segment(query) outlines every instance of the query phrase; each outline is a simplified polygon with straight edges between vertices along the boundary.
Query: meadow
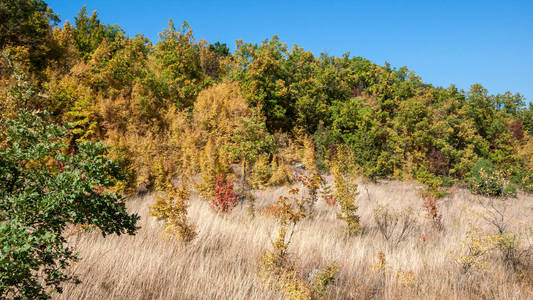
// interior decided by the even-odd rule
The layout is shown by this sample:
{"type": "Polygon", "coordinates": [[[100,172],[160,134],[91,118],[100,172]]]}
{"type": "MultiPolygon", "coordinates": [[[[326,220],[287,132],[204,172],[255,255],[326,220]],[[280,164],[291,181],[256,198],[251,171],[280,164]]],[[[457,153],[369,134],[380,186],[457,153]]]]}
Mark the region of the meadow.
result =
{"type": "MultiPolygon", "coordinates": [[[[318,202],[316,216],[298,223],[289,248],[290,256],[297,264],[302,276],[307,278],[312,271],[336,262],[339,270],[325,297],[331,299],[525,299],[533,297],[532,277],[527,278],[509,268],[497,252],[479,258],[486,262],[485,266],[464,271],[458,256],[466,253],[464,243],[468,232],[475,226],[487,234],[495,233],[495,228],[478,214],[487,211],[488,199],[473,195],[465,189],[457,189],[439,201],[439,209],[442,213],[443,231],[435,230],[425,211],[419,193],[423,187],[417,184],[388,181],[377,183],[363,183],[359,181],[358,205],[364,232],[356,236],[346,236],[342,222],[336,219],[337,209],[322,201],[318,202]],[[374,220],[373,211],[380,205],[387,205],[392,212],[411,207],[415,225],[396,246],[385,240],[374,220]]],[[[198,234],[195,240],[186,244],[162,237],[162,224],[149,215],[149,208],[153,203],[153,195],[132,198],[128,203],[128,211],[141,214],[140,229],[135,236],[112,236],[104,238],[97,232],[72,232],[68,242],[80,250],[82,259],[70,269],[84,279],[80,285],[68,284],[63,294],[54,297],[60,299],[91,298],[136,299],[284,299],[283,292],[267,288],[259,277],[259,258],[264,251],[270,249],[279,225],[268,209],[279,196],[287,193],[290,187],[278,187],[254,192],[257,200],[255,217],[251,216],[246,204],[238,206],[230,214],[218,214],[210,208],[209,203],[195,195],[190,198],[189,219],[196,227],[198,234]]],[[[532,246],[533,235],[529,226],[533,221],[533,196],[521,194],[496,205],[506,205],[504,221],[510,231],[522,232],[520,247],[532,246]]]]}

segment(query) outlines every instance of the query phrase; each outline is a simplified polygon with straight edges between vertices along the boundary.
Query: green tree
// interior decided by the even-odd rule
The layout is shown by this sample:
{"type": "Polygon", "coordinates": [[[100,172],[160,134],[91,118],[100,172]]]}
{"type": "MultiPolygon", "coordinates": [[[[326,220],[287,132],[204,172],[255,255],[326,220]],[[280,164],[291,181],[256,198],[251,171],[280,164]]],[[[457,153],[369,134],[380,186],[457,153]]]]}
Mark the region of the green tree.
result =
{"type": "Polygon", "coordinates": [[[243,187],[246,181],[247,168],[255,163],[255,162],[261,154],[270,153],[274,144],[274,140],[273,136],[269,134],[263,121],[255,117],[250,118],[241,118],[239,127],[236,128],[231,139],[231,143],[228,148],[234,159],[240,160],[242,165],[242,181],[243,187]]]}
{"type": "Polygon", "coordinates": [[[45,2],[41,0],[2,0],[0,3],[0,50],[8,46],[26,48],[29,52],[29,59],[32,65],[37,69],[43,68],[46,64],[48,58],[51,54],[51,29],[50,25],[59,22],[59,18],[45,2]]]}
{"type": "Polygon", "coordinates": [[[168,27],[160,35],[160,40],[156,45],[154,52],[155,59],[161,75],[160,81],[164,86],[165,91],[164,97],[168,99],[179,108],[188,107],[192,105],[194,99],[198,94],[208,83],[202,70],[199,48],[195,41],[192,30],[185,21],[180,29],[176,29],[172,20],[169,20],[168,27]]]}
{"type": "Polygon", "coordinates": [[[240,82],[243,94],[250,103],[252,107],[257,107],[261,109],[263,114],[266,118],[265,122],[268,129],[272,132],[280,129],[288,131],[291,127],[293,120],[292,104],[288,92],[288,78],[290,74],[287,72],[285,64],[288,53],[286,45],[280,42],[278,36],[273,36],[270,40],[266,40],[259,46],[238,41],[235,53],[235,59],[237,63],[237,67],[232,74],[233,79],[240,82]]]}
{"type": "Polygon", "coordinates": [[[230,51],[226,44],[226,43],[215,42],[214,44],[210,44],[208,48],[212,51],[217,55],[220,56],[225,57],[230,55],[230,51]]]}
{"type": "Polygon", "coordinates": [[[75,44],[81,55],[81,56],[87,60],[90,56],[104,40],[111,42],[124,39],[124,30],[117,25],[107,25],[101,24],[96,11],[92,12],[91,16],[88,15],[86,6],[83,6],[75,19],[75,29],[73,37],[75,41],[75,44]]]}
{"type": "Polygon", "coordinates": [[[76,261],[77,255],[67,243],[63,233],[69,224],[83,224],[98,228],[104,236],[110,234],[135,234],[138,215],[129,215],[125,209],[124,198],[108,189],[124,178],[117,163],[105,158],[108,150],[99,143],[83,143],[69,150],[66,141],[68,134],[64,128],[47,122],[42,114],[32,113],[22,110],[16,119],[9,121],[5,146],[0,149],[0,245],[0,298],[48,298],[53,290],[61,293],[61,283],[74,279],[66,270],[72,261],[76,261]]]}

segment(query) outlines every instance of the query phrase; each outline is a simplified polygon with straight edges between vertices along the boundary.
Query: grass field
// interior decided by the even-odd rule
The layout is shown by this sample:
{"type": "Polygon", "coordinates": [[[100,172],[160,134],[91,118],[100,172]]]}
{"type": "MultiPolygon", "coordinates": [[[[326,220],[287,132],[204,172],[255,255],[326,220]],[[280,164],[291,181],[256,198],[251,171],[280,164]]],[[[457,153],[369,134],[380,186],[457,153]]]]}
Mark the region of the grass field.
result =
{"type": "MultiPolygon", "coordinates": [[[[326,299],[407,299],[411,298],[436,299],[533,299],[533,286],[527,268],[519,272],[511,270],[496,251],[484,257],[485,266],[464,271],[457,259],[467,232],[475,225],[485,233],[494,233],[495,227],[487,222],[479,212],[493,211],[482,200],[462,189],[457,189],[439,202],[439,209],[442,214],[443,231],[434,229],[423,208],[417,185],[390,181],[375,184],[359,183],[358,205],[364,232],[350,238],[343,233],[343,223],[336,219],[336,209],[319,202],[314,218],[299,222],[288,251],[305,279],[315,269],[337,262],[339,270],[333,285],[328,288],[326,299]],[[399,211],[410,206],[415,223],[404,239],[396,245],[384,239],[374,220],[373,211],[380,205],[387,205],[391,211],[399,211]]],[[[187,245],[161,237],[162,225],[149,215],[149,208],[153,203],[153,194],[129,200],[129,211],[139,213],[141,228],[136,236],[109,236],[104,239],[98,232],[72,232],[68,240],[79,250],[81,260],[70,269],[83,280],[80,285],[68,284],[59,299],[284,299],[282,292],[268,289],[258,277],[258,262],[262,253],[269,249],[279,227],[275,219],[263,209],[289,190],[289,186],[256,191],[255,217],[251,217],[245,203],[226,215],[218,215],[210,209],[209,203],[193,195],[188,218],[196,227],[199,236],[187,245]]],[[[528,224],[533,224],[533,196],[520,194],[516,197],[505,201],[504,221],[509,231],[525,233],[519,236],[521,249],[530,246],[532,234],[527,234],[528,224]]],[[[498,204],[495,211],[503,211],[502,205],[498,204]]]]}

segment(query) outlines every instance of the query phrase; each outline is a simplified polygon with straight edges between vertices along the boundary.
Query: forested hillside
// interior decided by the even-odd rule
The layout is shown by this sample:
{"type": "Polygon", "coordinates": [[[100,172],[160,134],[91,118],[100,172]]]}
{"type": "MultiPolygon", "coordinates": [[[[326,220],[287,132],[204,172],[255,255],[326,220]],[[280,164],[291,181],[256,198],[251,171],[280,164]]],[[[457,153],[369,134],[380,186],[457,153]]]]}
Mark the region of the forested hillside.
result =
{"type": "Polygon", "coordinates": [[[466,92],[452,86],[445,88],[431,86],[405,67],[397,69],[387,64],[381,66],[348,53],[339,58],[322,54],[318,57],[298,46],[290,48],[274,36],[259,45],[238,41],[233,54],[225,44],[210,42],[195,38],[191,28],[186,22],[178,28],[171,20],[155,43],[140,35],[131,38],[119,26],[101,24],[96,12],[80,11],[73,24],[67,23],[61,27],[52,25],[60,19],[43,3],[28,0],[26,6],[9,7],[20,1],[6,1],[1,10],[3,22],[0,45],[2,49],[2,118],[10,118],[21,107],[51,112],[53,122],[74,124],[72,131],[77,141],[103,141],[113,148],[115,156],[131,174],[129,183],[132,187],[144,183],[153,188],[172,176],[207,172],[210,155],[223,157],[221,164],[226,165],[245,158],[227,155],[231,147],[248,141],[237,141],[241,131],[253,131],[256,136],[250,138],[265,142],[247,158],[247,166],[252,170],[255,163],[263,164],[265,174],[250,174],[257,184],[267,185],[272,174],[294,161],[283,153],[288,142],[296,148],[311,147],[315,153],[317,166],[324,171],[337,146],[346,145],[351,151],[351,158],[362,174],[370,178],[414,179],[436,188],[467,181],[475,165],[482,160],[495,166],[512,185],[527,190],[533,189],[532,158],[533,105],[526,106],[525,99],[518,94],[491,95],[481,85],[474,85],[466,92]],[[32,89],[21,100],[7,97],[26,84],[32,89]]]}
{"type": "MultiPolygon", "coordinates": [[[[433,199],[445,196],[451,187],[466,187],[474,194],[497,197],[533,192],[533,105],[519,94],[507,93],[494,95],[477,83],[466,91],[451,87],[437,87],[425,82],[410,69],[377,64],[350,52],[338,57],[313,53],[295,45],[290,47],[274,36],[257,45],[238,40],[233,51],[225,44],[196,37],[186,21],[179,25],[170,20],[157,41],[151,41],[142,35],[131,36],[118,25],[103,24],[96,13],[82,8],[74,20],[59,27],[60,18],[42,0],[3,0],[0,4],[0,162],[13,164],[1,170],[0,186],[4,191],[2,197],[15,197],[10,172],[43,169],[27,178],[48,172],[54,176],[62,173],[66,160],[99,179],[85,188],[96,199],[109,191],[112,206],[98,205],[80,208],[65,220],[46,220],[54,224],[62,223],[55,233],[61,234],[65,222],[95,224],[108,233],[134,233],[136,216],[127,216],[117,196],[164,191],[151,212],[186,240],[194,238],[194,229],[185,220],[189,190],[194,189],[205,199],[216,198],[211,207],[223,212],[231,209],[233,201],[251,198],[250,190],[301,182],[309,188],[311,197],[322,184],[321,174],[333,174],[337,189],[345,184],[343,174],[363,177],[374,183],[382,178],[421,183],[425,187],[424,196],[433,199]],[[120,218],[109,225],[110,220],[94,215],[74,221],[81,214],[102,209],[120,218]],[[23,155],[24,147],[38,142],[44,145],[23,155]],[[311,171],[299,179],[293,176],[294,169],[311,171]],[[188,189],[172,187],[172,182],[189,182],[188,189]],[[61,154],[65,160],[51,159],[51,152],[61,154]],[[86,167],[92,156],[96,163],[86,167]]],[[[348,186],[335,194],[350,231],[360,232],[359,221],[353,201],[357,193],[348,186]]],[[[283,228],[288,228],[304,216],[286,199],[280,202],[283,228]]],[[[86,175],[74,173],[60,182],[85,182],[86,175]]],[[[68,279],[54,273],[49,275],[50,284],[68,279]]],[[[7,215],[0,212],[0,223],[6,225],[7,215]]],[[[312,212],[312,203],[299,207],[312,212]]],[[[280,229],[280,238],[285,242],[285,232],[280,229]]]]}

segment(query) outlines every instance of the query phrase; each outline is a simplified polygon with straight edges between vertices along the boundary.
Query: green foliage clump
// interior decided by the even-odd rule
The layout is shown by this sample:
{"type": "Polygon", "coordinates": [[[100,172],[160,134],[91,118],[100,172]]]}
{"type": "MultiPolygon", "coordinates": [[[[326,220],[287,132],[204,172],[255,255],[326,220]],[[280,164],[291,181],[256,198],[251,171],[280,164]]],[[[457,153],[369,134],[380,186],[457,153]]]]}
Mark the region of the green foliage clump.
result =
{"type": "Polygon", "coordinates": [[[0,14],[2,21],[0,28],[0,50],[4,49],[8,49],[25,57],[31,65],[31,69],[36,70],[41,70],[47,65],[49,61],[57,56],[56,46],[52,38],[50,27],[52,23],[56,23],[60,21],[59,16],[52,11],[45,1],[39,0],[5,0],[0,3],[0,14]]]}
{"type": "Polygon", "coordinates": [[[261,155],[270,152],[274,144],[274,137],[268,133],[265,123],[259,118],[255,117],[249,118],[241,118],[231,137],[231,142],[227,148],[233,159],[241,160],[242,175],[241,179],[244,187],[249,166],[254,164],[261,155]]]}
{"type": "Polygon", "coordinates": [[[488,196],[512,196],[516,195],[516,189],[513,185],[508,183],[501,171],[496,168],[489,160],[479,160],[473,168],[468,183],[470,190],[477,194],[488,196]]]}
{"type": "Polygon", "coordinates": [[[124,30],[115,24],[114,26],[101,24],[96,11],[93,11],[90,17],[89,16],[85,5],[83,7],[75,18],[75,28],[73,36],[76,46],[80,54],[86,59],[90,58],[90,56],[98,47],[103,42],[113,42],[120,38],[124,38],[124,30]]]}
{"type": "Polygon", "coordinates": [[[326,294],[328,286],[334,283],[336,276],[338,272],[338,267],[335,263],[327,266],[322,270],[317,273],[314,278],[314,285],[313,283],[312,291],[316,298],[322,298],[326,294]]]}
{"type": "Polygon", "coordinates": [[[87,143],[75,144],[75,148],[69,148],[65,142],[69,135],[64,128],[47,122],[41,114],[33,113],[22,110],[16,119],[9,122],[5,145],[0,150],[0,239],[2,243],[0,254],[0,297],[48,298],[52,290],[61,292],[61,284],[74,278],[65,270],[78,257],[62,235],[69,224],[85,224],[94,226],[100,230],[104,236],[108,234],[135,234],[138,215],[129,215],[126,211],[123,198],[109,189],[119,181],[124,180],[124,176],[117,163],[106,158],[107,150],[101,143],[87,143]]]}

